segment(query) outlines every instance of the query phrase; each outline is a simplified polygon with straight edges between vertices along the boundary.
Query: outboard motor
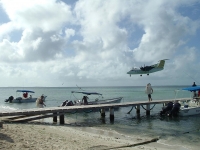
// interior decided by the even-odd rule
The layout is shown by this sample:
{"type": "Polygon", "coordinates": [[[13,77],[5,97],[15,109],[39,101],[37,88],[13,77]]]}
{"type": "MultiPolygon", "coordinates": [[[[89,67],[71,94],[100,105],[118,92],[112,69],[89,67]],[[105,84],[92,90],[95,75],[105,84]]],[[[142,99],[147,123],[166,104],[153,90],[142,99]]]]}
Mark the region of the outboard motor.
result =
{"type": "Polygon", "coordinates": [[[62,106],[66,106],[66,105],[68,102],[68,100],[64,101],[61,105],[62,106]]]}
{"type": "Polygon", "coordinates": [[[70,102],[67,102],[66,106],[73,106],[74,105],[72,101],[68,101],[70,102]]]}
{"type": "Polygon", "coordinates": [[[179,112],[181,105],[181,104],[177,102],[175,103],[174,104],[174,105],[172,109],[168,114],[169,117],[173,116],[177,116],[179,112]]]}
{"type": "Polygon", "coordinates": [[[11,96],[9,98],[4,101],[6,102],[8,102],[12,103],[12,101],[14,98],[15,97],[11,96]]]}
{"type": "Polygon", "coordinates": [[[162,110],[161,112],[160,110],[160,115],[164,115],[168,113],[168,112],[172,110],[173,106],[173,102],[170,102],[166,105],[168,106],[163,107],[162,110]]]}

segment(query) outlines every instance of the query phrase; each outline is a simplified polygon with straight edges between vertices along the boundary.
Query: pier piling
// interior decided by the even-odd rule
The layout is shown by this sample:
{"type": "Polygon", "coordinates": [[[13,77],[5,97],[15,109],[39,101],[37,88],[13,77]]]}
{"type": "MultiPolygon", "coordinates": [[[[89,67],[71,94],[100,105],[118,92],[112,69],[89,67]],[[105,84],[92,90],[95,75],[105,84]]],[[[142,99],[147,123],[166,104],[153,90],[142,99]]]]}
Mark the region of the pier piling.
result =
{"type": "Polygon", "coordinates": [[[105,109],[103,107],[101,110],[101,117],[104,118],[105,118],[105,109]]]}
{"type": "Polygon", "coordinates": [[[3,122],[0,121],[0,128],[3,128],[3,122]]]}
{"type": "Polygon", "coordinates": [[[57,112],[56,112],[54,113],[53,114],[53,122],[57,122],[57,112]]]}
{"type": "Polygon", "coordinates": [[[114,121],[114,108],[112,106],[110,109],[110,121],[114,121]]]}
{"type": "Polygon", "coordinates": [[[140,105],[137,105],[136,108],[136,114],[139,115],[140,115],[140,105]]]}
{"type": "Polygon", "coordinates": [[[64,114],[63,113],[59,115],[60,117],[60,124],[64,124],[65,120],[64,122],[64,114]]]}
{"type": "Polygon", "coordinates": [[[150,104],[147,104],[146,107],[146,115],[149,116],[150,114],[150,104]]]}

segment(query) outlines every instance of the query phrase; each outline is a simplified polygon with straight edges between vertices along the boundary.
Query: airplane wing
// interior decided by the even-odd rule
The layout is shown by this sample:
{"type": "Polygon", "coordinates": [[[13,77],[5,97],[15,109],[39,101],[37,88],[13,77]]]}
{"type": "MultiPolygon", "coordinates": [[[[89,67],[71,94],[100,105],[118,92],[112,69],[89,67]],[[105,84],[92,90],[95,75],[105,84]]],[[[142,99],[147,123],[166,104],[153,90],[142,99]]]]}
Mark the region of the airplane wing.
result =
{"type": "Polygon", "coordinates": [[[141,67],[139,68],[143,71],[149,71],[154,68],[156,67],[153,66],[147,66],[143,67],[141,67]]]}

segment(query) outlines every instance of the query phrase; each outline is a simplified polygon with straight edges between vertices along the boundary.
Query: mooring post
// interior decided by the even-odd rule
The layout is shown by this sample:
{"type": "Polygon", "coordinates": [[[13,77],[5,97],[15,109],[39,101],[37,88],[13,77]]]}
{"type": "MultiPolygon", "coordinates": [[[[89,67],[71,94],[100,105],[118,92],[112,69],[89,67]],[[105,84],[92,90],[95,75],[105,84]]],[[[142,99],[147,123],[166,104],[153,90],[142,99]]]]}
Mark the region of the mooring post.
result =
{"type": "Polygon", "coordinates": [[[150,104],[147,104],[146,107],[146,115],[149,116],[150,114],[150,104]]]}
{"type": "Polygon", "coordinates": [[[62,113],[59,115],[60,119],[60,124],[64,124],[64,114],[62,113]]]}
{"type": "Polygon", "coordinates": [[[53,115],[53,122],[57,122],[57,112],[54,112],[53,115]]]}
{"type": "Polygon", "coordinates": [[[105,118],[105,109],[103,107],[101,110],[101,117],[104,118],[105,118]]]}
{"type": "Polygon", "coordinates": [[[140,115],[140,105],[137,105],[136,108],[136,114],[139,115],[140,115]]]}
{"type": "Polygon", "coordinates": [[[110,121],[114,121],[114,107],[111,107],[110,110],[110,121]]]}

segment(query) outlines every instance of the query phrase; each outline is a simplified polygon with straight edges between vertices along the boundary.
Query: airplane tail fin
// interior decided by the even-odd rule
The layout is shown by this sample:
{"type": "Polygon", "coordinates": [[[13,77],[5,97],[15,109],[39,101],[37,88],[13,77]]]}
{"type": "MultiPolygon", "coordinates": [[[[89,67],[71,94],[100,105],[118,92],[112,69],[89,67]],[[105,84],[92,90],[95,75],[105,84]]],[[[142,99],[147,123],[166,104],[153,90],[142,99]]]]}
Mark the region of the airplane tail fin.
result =
{"type": "Polygon", "coordinates": [[[160,68],[164,68],[165,62],[165,60],[160,60],[160,62],[159,62],[157,67],[160,68]]]}

